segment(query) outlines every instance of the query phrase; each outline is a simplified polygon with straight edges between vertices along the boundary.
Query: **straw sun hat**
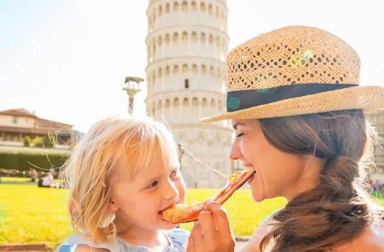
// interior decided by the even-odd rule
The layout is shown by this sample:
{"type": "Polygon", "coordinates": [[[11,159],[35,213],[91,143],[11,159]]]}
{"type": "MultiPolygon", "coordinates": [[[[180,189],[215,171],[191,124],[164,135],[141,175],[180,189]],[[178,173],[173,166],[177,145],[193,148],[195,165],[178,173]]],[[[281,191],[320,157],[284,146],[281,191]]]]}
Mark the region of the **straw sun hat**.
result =
{"type": "Polygon", "coordinates": [[[265,33],[254,38],[233,49],[229,54],[227,60],[228,89],[227,98],[227,113],[204,118],[200,121],[207,122],[229,119],[255,119],[288,116],[351,109],[363,109],[367,111],[374,111],[384,107],[384,88],[377,86],[359,86],[360,59],[356,52],[344,41],[338,37],[326,31],[314,27],[296,26],[289,26],[265,33]]]}

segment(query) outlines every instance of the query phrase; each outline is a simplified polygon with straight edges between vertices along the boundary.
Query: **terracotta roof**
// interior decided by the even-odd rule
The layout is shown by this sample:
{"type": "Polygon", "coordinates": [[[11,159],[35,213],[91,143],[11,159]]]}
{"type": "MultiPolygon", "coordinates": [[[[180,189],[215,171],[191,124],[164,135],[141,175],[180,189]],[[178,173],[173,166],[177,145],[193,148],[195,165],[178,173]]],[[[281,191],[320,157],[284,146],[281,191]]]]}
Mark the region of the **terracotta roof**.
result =
{"type": "Polygon", "coordinates": [[[32,113],[25,109],[21,108],[22,109],[13,109],[2,111],[0,111],[0,115],[6,115],[22,117],[30,117],[35,118],[35,123],[36,127],[45,131],[60,130],[64,130],[64,131],[68,130],[72,130],[73,125],[58,122],[40,118],[33,113],[32,113]]]}
{"type": "Polygon", "coordinates": [[[33,113],[32,113],[25,109],[21,108],[22,109],[12,109],[8,110],[0,111],[0,114],[5,115],[17,116],[21,116],[28,117],[37,118],[37,116],[33,113]]]}
{"type": "Polygon", "coordinates": [[[73,125],[66,124],[49,120],[38,118],[36,121],[36,126],[37,128],[52,129],[72,130],[73,125]]]}

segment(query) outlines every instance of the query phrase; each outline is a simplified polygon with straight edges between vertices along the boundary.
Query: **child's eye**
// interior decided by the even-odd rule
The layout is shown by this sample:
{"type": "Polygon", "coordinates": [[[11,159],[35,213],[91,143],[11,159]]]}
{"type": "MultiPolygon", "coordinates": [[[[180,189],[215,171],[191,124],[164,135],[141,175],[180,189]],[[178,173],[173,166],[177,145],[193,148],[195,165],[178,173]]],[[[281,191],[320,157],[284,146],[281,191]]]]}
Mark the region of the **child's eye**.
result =
{"type": "Polygon", "coordinates": [[[170,175],[170,177],[177,177],[179,174],[179,170],[176,169],[172,171],[170,175]]]}
{"type": "Polygon", "coordinates": [[[244,134],[245,133],[241,132],[237,134],[236,133],[236,137],[240,137],[244,135],[244,134]]]}
{"type": "Polygon", "coordinates": [[[154,181],[147,187],[152,188],[154,188],[158,186],[158,181],[154,181]]]}

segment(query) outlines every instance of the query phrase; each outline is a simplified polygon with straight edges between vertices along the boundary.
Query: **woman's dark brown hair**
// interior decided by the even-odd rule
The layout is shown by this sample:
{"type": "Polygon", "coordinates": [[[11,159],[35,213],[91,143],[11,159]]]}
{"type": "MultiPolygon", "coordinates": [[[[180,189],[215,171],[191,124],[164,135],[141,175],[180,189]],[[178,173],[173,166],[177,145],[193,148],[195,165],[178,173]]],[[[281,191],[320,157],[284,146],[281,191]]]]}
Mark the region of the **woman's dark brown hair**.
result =
{"type": "Polygon", "coordinates": [[[367,147],[368,137],[364,116],[362,110],[346,110],[342,111],[266,119],[260,120],[263,132],[268,141],[277,148],[287,153],[313,155],[324,160],[326,165],[321,169],[317,187],[311,190],[298,195],[288,203],[286,207],[272,217],[277,221],[271,232],[264,238],[260,245],[260,250],[264,250],[269,242],[273,241],[275,245],[273,251],[295,252],[310,251],[325,251],[345,242],[349,241],[358,236],[373,219],[373,212],[370,206],[369,196],[364,187],[365,180],[364,171],[360,161],[367,147]]]}

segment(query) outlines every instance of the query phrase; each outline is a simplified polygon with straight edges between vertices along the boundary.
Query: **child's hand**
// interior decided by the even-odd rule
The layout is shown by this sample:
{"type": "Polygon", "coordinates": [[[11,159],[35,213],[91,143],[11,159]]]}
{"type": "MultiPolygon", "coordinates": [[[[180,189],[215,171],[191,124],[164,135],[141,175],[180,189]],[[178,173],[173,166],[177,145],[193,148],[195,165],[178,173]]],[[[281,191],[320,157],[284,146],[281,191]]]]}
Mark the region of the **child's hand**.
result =
{"type": "Polygon", "coordinates": [[[188,243],[187,252],[233,252],[234,250],[235,243],[226,211],[216,202],[209,202],[205,205],[207,206],[206,210],[202,211],[199,216],[199,220],[195,223],[190,235],[188,243]]]}

